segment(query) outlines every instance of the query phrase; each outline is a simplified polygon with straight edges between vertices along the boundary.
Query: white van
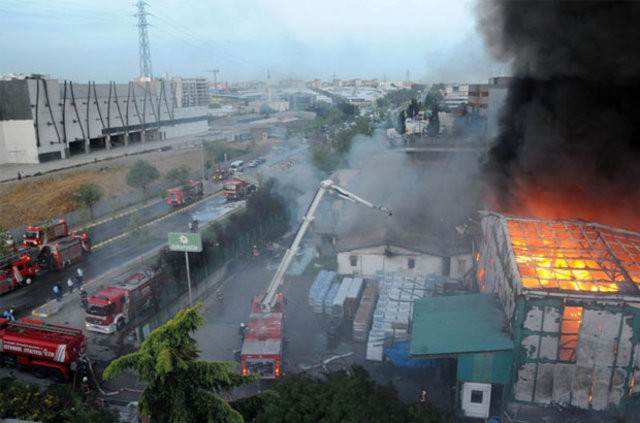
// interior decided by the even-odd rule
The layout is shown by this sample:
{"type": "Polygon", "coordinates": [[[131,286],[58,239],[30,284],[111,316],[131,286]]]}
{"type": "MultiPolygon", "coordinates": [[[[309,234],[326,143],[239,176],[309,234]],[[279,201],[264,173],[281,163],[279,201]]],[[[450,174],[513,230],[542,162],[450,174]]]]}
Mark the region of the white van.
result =
{"type": "Polygon", "coordinates": [[[236,173],[241,172],[244,170],[244,161],[242,160],[237,160],[231,163],[229,169],[232,174],[236,173]]]}

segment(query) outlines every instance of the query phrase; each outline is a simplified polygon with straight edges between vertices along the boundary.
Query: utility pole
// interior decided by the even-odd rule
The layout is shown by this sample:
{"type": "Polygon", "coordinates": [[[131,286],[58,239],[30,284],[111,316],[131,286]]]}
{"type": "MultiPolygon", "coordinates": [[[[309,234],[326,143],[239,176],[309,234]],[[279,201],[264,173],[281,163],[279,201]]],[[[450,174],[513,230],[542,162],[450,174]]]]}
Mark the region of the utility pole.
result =
{"type": "Polygon", "coordinates": [[[211,69],[209,70],[204,70],[204,72],[208,72],[213,73],[214,83],[214,89],[216,93],[218,92],[217,81],[217,74],[219,73],[219,69],[211,69]]]}

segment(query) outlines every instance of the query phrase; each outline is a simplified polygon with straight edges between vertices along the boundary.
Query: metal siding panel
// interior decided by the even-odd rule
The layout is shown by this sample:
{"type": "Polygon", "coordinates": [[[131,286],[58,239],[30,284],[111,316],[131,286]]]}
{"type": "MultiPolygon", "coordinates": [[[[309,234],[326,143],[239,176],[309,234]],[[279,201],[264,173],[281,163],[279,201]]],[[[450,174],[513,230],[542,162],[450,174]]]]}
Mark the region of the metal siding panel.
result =
{"type": "Polygon", "coordinates": [[[540,335],[528,335],[523,338],[521,343],[521,347],[527,355],[527,359],[531,360],[535,360],[539,358],[539,350],[540,335]]]}
{"type": "Polygon", "coordinates": [[[566,405],[570,404],[572,393],[572,383],[573,379],[574,365],[558,363],[554,367],[554,377],[552,401],[559,404],[566,405]]]}
{"type": "Polygon", "coordinates": [[[558,358],[558,336],[542,336],[541,339],[539,357],[542,359],[546,359],[554,361],[558,358]]]}
{"type": "Polygon", "coordinates": [[[631,364],[633,347],[632,339],[633,337],[633,323],[634,315],[625,315],[621,322],[620,338],[618,344],[617,367],[627,367],[631,364]]]}
{"type": "Polygon", "coordinates": [[[515,386],[515,391],[514,395],[515,399],[519,401],[532,402],[533,398],[533,390],[536,373],[536,364],[529,363],[521,366],[518,371],[517,380],[515,386]]]}
{"type": "Polygon", "coordinates": [[[571,405],[583,409],[589,409],[589,397],[592,380],[592,368],[586,367],[576,366],[575,371],[575,375],[573,380],[571,405]]]}
{"type": "Polygon", "coordinates": [[[560,311],[557,307],[551,306],[545,306],[544,311],[545,315],[544,316],[543,331],[550,333],[558,333],[560,330],[560,326],[561,316],[560,311]]]}
{"type": "Polygon", "coordinates": [[[549,404],[552,399],[553,387],[554,364],[542,363],[538,365],[538,370],[536,380],[534,398],[535,403],[549,404]]]}
{"type": "Polygon", "coordinates": [[[609,388],[609,382],[611,378],[611,369],[599,367],[595,369],[593,393],[591,403],[591,408],[598,410],[604,410],[608,406],[609,388]]]}
{"type": "Polygon", "coordinates": [[[614,404],[617,406],[621,405],[621,402],[627,390],[626,387],[626,377],[627,373],[624,369],[616,368],[613,374],[612,382],[610,388],[608,400],[610,404],[614,404]]]}
{"type": "Polygon", "coordinates": [[[532,306],[528,312],[523,323],[523,328],[534,331],[540,331],[542,327],[543,312],[541,308],[537,306],[532,306]]]}

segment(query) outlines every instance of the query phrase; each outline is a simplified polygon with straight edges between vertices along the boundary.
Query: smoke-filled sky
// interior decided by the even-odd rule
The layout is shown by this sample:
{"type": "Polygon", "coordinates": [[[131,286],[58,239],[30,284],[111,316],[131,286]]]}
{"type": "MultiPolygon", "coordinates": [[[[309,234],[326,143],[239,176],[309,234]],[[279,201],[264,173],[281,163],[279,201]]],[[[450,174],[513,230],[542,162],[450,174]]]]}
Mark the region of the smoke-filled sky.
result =
{"type": "MultiPolygon", "coordinates": [[[[265,79],[268,70],[274,80],[291,78],[331,80],[334,76],[341,79],[374,78],[393,80],[419,80],[449,82],[485,82],[487,78],[500,72],[502,68],[488,59],[476,30],[474,15],[476,0],[406,0],[400,3],[377,0],[324,1],[262,0],[221,1],[217,0],[146,0],[149,45],[154,76],[213,77],[212,69],[218,69],[217,81],[233,82],[265,79]]],[[[124,82],[140,75],[136,0],[3,0],[0,4],[1,52],[0,73],[41,73],[58,79],[124,82]]]]}
{"type": "Polygon", "coordinates": [[[579,218],[640,230],[640,219],[636,216],[640,200],[640,82],[640,50],[634,41],[640,39],[640,2],[578,1],[502,1],[486,0],[481,3],[480,26],[483,30],[487,44],[496,56],[511,63],[516,80],[512,86],[502,118],[501,131],[487,163],[501,208],[545,218],[579,218]]]}

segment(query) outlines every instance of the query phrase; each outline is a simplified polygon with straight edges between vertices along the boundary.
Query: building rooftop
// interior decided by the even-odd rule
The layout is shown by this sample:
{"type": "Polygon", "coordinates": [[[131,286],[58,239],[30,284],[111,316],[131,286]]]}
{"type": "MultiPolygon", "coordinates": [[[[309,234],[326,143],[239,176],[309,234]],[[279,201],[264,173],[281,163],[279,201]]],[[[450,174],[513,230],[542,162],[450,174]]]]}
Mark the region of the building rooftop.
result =
{"type": "Polygon", "coordinates": [[[523,288],[566,291],[582,291],[604,293],[640,294],[640,234],[599,224],[581,221],[550,221],[505,217],[504,222],[523,288]]]}

